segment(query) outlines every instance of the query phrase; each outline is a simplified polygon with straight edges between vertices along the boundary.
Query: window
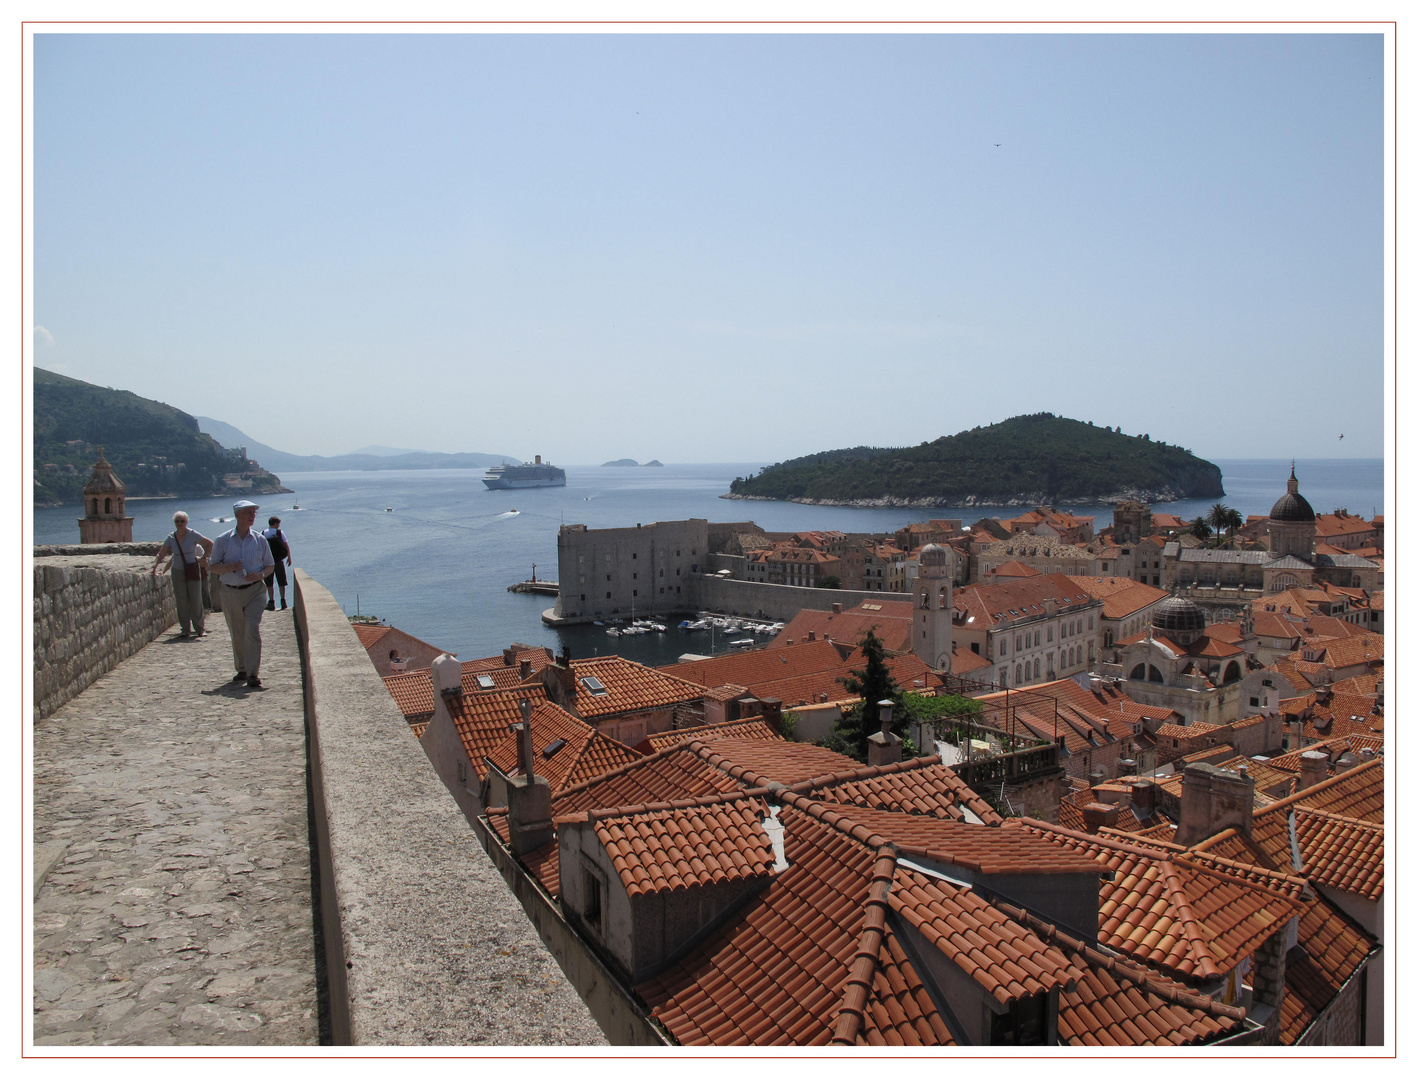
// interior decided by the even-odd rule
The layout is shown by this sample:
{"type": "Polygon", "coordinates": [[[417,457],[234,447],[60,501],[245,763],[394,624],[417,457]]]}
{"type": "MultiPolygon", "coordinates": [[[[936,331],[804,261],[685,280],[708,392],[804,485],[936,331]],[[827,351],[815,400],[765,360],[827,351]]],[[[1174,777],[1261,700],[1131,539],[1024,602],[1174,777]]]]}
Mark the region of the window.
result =
{"type": "Polygon", "coordinates": [[[638,572],[633,572],[632,575],[632,579],[634,580],[638,580],[638,572]]]}
{"type": "Polygon", "coordinates": [[[579,680],[584,687],[594,696],[604,696],[608,695],[608,690],[600,680],[594,676],[585,676],[579,680]]]}
{"type": "Polygon", "coordinates": [[[1022,682],[1024,677],[1022,669],[1020,665],[1016,665],[1015,674],[1016,685],[1022,682]]]}
{"type": "Polygon", "coordinates": [[[632,591],[632,595],[634,596],[638,596],[638,589],[632,591]]]}
{"type": "Polygon", "coordinates": [[[580,597],[581,601],[585,601],[587,598],[587,594],[582,593],[584,594],[580,594],[580,597]]]}
{"type": "Polygon", "coordinates": [[[491,690],[495,688],[495,684],[492,676],[485,674],[480,674],[476,676],[476,682],[480,690],[491,690]]]}
{"type": "Polygon", "coordinates": [[[1041,662],[1037,657],[1033,664],[1033,677],[1037,679],[1040,675],[1040,670],[1041,662]]]}
{"type": "Polygon", "coordinates": [[[605,595],[605,599],[610,600],[612,594],[608,591],[605,595]]]}
{"type": "Polygon", "coordinates": [[[632,560],[634,560],[638,558],[638,553],[632,553],[632,560]]]}
{"type": "Polygon", "coordinates": [[[586,925],[598,933],[602,931],[602,884],[599,876],[587,866],[582,866],[582,918],[586,925]]]}
{"type": "Polygon", "coordinates": [[[1251,707],[1260,707],[1260,701],[1259,697],[1253,696],[1249,698],[1249,703],[1251,707]]]}

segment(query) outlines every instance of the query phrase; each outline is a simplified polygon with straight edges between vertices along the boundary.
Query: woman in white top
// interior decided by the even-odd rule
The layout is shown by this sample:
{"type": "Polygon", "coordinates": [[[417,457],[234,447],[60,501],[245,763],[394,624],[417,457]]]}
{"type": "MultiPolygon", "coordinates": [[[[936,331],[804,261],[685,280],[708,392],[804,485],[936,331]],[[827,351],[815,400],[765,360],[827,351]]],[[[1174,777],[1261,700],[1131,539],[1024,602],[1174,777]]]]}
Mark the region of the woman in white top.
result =
{"type": "Polygon", "coordinates": [[[166,538],[156,557],[152,572],[155,578],[165,558],[171,558],[171,575],[180,627],[179,639],[191,637],[193,629],[197,638],[204,635],[204,610],[201,587],[201,563],[213,546],[213,541],[188,528],[189,515],[180,510],[173,514],[174,532],[166,538]]]}

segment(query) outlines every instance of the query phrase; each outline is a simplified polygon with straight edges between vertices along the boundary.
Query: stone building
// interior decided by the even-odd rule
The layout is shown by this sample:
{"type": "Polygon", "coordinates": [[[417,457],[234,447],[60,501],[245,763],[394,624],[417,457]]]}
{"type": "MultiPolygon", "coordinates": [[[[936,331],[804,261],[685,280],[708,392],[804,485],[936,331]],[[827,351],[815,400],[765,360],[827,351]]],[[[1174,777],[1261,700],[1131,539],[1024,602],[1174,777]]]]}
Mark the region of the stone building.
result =
{"type": "Polygon", "coordinates": [[[81,544],[131,543],[133,518],[125,515],[125,485],[114,473],[112,467],[103,455],[103,447],[99,445],[99,456],[93,467],[92,475],[83,490],[85,517],[78,519],[81,544]]]}

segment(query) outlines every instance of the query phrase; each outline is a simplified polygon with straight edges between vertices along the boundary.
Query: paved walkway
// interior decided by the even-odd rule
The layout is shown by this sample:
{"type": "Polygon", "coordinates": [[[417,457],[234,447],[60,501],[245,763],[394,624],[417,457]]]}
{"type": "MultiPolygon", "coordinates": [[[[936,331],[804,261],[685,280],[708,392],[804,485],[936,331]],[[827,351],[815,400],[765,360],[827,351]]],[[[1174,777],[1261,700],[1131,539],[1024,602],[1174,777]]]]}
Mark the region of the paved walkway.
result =
{"type": "Polygon", "coordinates": [[[263,617],[262,691],[230,684],[234,669],[222,615],[209,614],[206,638],[178,642],[175,627],[35,727],[35,841],[40,872],[53,863],[35,902],[35,1043],[39,1045],[290,1045],[319,1043],[300,667],[291,611],[275,611],[263,617]]]}

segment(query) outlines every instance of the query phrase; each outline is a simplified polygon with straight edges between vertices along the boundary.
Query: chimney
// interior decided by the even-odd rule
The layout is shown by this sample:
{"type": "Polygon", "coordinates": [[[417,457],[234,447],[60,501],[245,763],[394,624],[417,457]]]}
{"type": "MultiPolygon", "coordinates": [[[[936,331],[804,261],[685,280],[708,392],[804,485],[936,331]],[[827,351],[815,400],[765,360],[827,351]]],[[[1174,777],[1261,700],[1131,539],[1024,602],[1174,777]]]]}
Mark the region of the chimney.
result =
{"type": "Polygon", "coordinates": [[[1345,751],[1339,758],[1335,764],[1335,769],[1336,773],[1346,772],[1355,767],[1359,764],[1359,758],[1351,751],[1345,751]]]}
{"type": "Polygon", "coordinates": [[[1150,817],[1154,813],[1155,801],[1155,784],[1150,780],[1145,779],[1134,782],[1131,786],[1131,802],[1135,816],[1142,818],[1150,817]]]}
{"type": "Polygon", "coordinates": [[[810,642],[816,641],[816,633],[812,630],[808,630],[807,640],[810,642]]]}
{"type": "Polygon", "coordinates": [[[1235,828],[1246,836],[1250,836],[1254,799],[1254,780],[1247,775],[1234,773],[1201,763],[1187,765],[1183,775],[1181,810],[1175,842],[1184,846],[1189,846],[1229,828],[1235,828]]]}
{"type": "Polygon", "coordinates": [[[530,677],[532,672],[532,662],[528,659],[521,659],[518,664],[519,679],[524,681],[530,677]]]}
{"type": "Polygon", "coordinates": [[[880,721],[880,731],[868,737],[868,765],[882,765],[898,763],[902,760],[902,740],[892,732],[893,712],[894,704],[889,698],[878,702],[880,721]]]}
{"type": "Polygon", "coordinates": [[[1119,807],[1098,802],[1091,802],[1082,808],[1086,831],[1090,833],[1096,833],[1100,827],[1115,827],[1119,813],[1119,807]]]}
{"type": "Polygon", "coordinates": [[[785,642],[786,646],[793,646],[795,643],[794,639],[788,638],[785,642]]]}
{"type": "Polygon", "coordinates": [[[843,610],[843,605],[839,602],[834,602],[831,606],[832,614],[842,614],[843,610]]]}
{"type": "Polygon", "coordinates": [[[738,718],[742,720],[760,717],[762,713],[762,703],[756,697],[748,696],[738,700],[738,718]]]}
{"type": "Polygon", "coordinates": [[[1322,751],[1311,750],[1304,752],[1301,756],[1301,767],[1297,786],[1297,790],[1302,790],[1313,786],[1328,778],[1328,756],[1322,751]]]}
{"type": "Polygon", "coordinates": [[[1090,787],[1095,787],[1105,782],[1107,778],[1107,774],[1105,769],[1095,766],[1089,770],[1088,776],[1088,780],[1090,787]]]}
{"type": "Polygon", "coordinates": [[[513,648],[509,647],[502,651],[504,666],[511,667],[516,661],[516,653],[513,648]]]}
{"type": "Polygon", "coordinates": [[[547,779],[534,775],[534,759],[530,718],[532,706],[526,698],[519,701],[522,722],[509,726],[517,736],[518,758],[518,775],[507,778],[508,813],[510,848],[519,857],[553,840],[554,832],[551,816],[551,790],[547,779]]]}
{"type": "Polygon", "coordinates": [[[1359,755],[1361,762],[1368,762],[1374,760],[1375,756],[1375,752],[1370,748],[1366,747],[1359,750],[1359,755]]]}
{"type": "Polygon", "coordinates": [[[782,703],[780,699],[774,698],[763,698],[761,702],[763,719],[767,722],[776,730],[781,731],[782,721],[782,703]]]}
{"type": "Polygon", "coordinates": [[[431,674],[435,696],[440,697],[452,694],[462,696],[462,664],[453,656],[444,652],[434,659],[431,665],[431,674]]]}

